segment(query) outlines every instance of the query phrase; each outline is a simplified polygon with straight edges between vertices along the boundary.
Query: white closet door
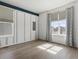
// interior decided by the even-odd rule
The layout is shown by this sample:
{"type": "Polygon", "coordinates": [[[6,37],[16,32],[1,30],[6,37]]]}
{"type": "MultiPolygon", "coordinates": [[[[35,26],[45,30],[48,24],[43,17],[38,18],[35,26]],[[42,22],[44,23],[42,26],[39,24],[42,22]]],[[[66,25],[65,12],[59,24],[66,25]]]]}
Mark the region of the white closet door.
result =
{"type": "Polygon", "coordinates": [[[36,31],[35,36],[37,40],[38,38],[38,16],[35,16],[36,26],[36,31]]]}
{"type": "Polygon", "coordinates": [[[30,40],[31,35],[30,37],[31,33],[30,31],[31,29],[30,28],[31,24],[30,19],[31,15],[26,13],[25,14],[25,42],[31,41],[30,40]]]}
{"type": "Polygon", "coordinates": [[[36,30],[33,30],[35,29],[33,28],[37,25],[35,24],[36,25],[34,27],[34,22],[35,23],[36,23],[35,19],[35,16],[33,15],[31,15],[31,41],[34,40],[35,40],[35,34],[36,30]]]}
{"type": "Polygon", "coordinates": [[[18,11],[17,10],[17,14],[16,25],[17,23],[16,27],[17,31],[16,30],[17,34],[16,32],[17,36],[16,34],[17,39],[16,37],[17,41],[17,43],[23,43],[24,41],[24,12],[18,11]]]}
{"type": "Polygon", "coordinates": [[[14,29],[13,33],[14,31],[14,36],[13,40],[14,44],[17,44],[17,36],[16,38],[17,32],[17,28],[16,30],[17,24],[16,25],[17,17],[17,10],[14,10],[13,13],[13,17],[14,25],[14,29]]]}

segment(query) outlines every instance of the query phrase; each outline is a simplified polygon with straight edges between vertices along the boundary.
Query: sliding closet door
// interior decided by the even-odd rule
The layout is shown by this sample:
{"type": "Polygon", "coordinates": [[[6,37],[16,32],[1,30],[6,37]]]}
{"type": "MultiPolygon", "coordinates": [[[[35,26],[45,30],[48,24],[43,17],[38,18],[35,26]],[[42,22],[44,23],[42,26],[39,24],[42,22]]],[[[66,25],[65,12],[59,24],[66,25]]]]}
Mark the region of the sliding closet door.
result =
{"type": "Polygon", "coordinates": [[[35,32],[35,38],[38,39],[38,16],[35,16],[36,26],[36,32],[35,30],[36,34],[35,32]]]}
{"type": "Polygon", "coordinates": [[[17,36],[16,38],[17,33],[16,30],[17,32],[16,26],[17,28],[16,20],[17,22],[16,18],[17,20],[17,15],[16,17],[17,13],[16,14],[17,10],[14,10],[13,14],[14,26],[14,32],[13,30],[14,34],[14,38],[13,41],[15,45],[17,42],[17,36]]]}
{"type": "Polygon", "coordinates": [[[30,19],[31,15],[26,13],[25,14],[25,42],[26,42],[30,41],[31,33],[31,21],[30,23],[31,20],[30,19]]]}
{"type": "Polygon", "coordinates": [[[16,17],[17,15],[16,26],[16,30],[17,28],[16,33],[17,31],[16,35],[17,39],[16,37],[17,41],[17,43],[23,43],[24,41],[24,12],[19,11],[15,12],[17,13],[16,17]]]}
{"type": "Polygon", "coordinates": [[[33,15],[31,15],[31,41],[34,40],[35,40],[35,36],[36,30],[36,23],[35,16],[33,15]]]}

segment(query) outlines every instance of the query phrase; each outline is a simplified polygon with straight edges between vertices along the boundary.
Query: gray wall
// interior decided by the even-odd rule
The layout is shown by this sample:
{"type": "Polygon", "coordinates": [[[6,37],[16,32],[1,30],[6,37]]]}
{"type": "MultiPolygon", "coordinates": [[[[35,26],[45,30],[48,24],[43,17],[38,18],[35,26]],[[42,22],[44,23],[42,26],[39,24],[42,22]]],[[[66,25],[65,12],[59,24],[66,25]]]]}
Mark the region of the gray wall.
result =
{"type": "MultiPolygon", "coordinates": [[[[48,12],[43,12],[45,13],[40,13],[39,18],[39,39],[46,40],[46,36],[47,28],[46,30],[47,22],[47,16],[48,12]]],[[[77,12],[78,14],[77,7],[77,1],[74,6],[75,6],[75,12],[74,16],[75,14],[74,21],[74,33],[73,31],[74,35],[73,33],[74,37],[74,44],[76,48],[78,45],[78,29],[77,31],[78,27],[78,22],[77,24],[78,20],[78,16],[77,12]]]]}

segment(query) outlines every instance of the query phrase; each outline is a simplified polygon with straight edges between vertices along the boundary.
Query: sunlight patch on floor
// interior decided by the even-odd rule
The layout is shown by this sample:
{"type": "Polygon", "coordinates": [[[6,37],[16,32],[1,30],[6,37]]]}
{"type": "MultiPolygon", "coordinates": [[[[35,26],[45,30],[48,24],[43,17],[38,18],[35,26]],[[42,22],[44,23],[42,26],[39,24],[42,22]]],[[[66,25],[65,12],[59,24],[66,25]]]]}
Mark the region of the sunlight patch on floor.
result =
{"type": "Polygon", "coordinates": [[[40,49],[41,49],[53,54],[56,54],[64,48],[58,46],[54,46],[51,44],[46,43],[48,44],[44,44],[36,47],[40,49]]]}
{"type": "Polygon", "coordinates": [[[53,45],[46,43],[47,44],[43,44],[39,46],[36,47],[44,50],[49,48],[53,46],[53,45]]]}
{"type": "Polygon", "coordinates": [[[64,48],[62,48],[57,46],[53,46],[55,47],[51,47],[50,49],[46,50],[51,53],[56,54],[64,48]]]}

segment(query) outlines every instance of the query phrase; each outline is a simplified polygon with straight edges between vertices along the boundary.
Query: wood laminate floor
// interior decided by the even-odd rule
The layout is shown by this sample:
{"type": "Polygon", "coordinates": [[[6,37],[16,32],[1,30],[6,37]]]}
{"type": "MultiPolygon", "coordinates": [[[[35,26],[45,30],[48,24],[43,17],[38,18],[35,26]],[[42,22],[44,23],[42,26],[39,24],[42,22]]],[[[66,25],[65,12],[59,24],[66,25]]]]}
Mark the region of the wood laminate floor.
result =
{"type": "Polygon", "coordinates": [[[32,41],[34,42],[30,42],[16,45],[5,48],[1,48],[0,51],[0,59],[78,59],[78,57],[77,54],[78,56],[77,51],[78,53],[77,49],[69,47],[68,47],[61,45],[47,42],[41,41],[32,41]]]}

